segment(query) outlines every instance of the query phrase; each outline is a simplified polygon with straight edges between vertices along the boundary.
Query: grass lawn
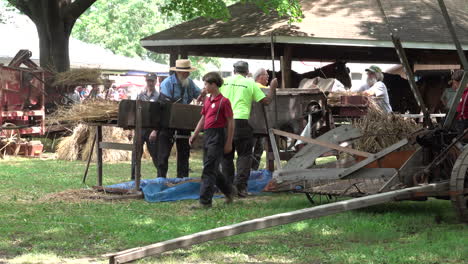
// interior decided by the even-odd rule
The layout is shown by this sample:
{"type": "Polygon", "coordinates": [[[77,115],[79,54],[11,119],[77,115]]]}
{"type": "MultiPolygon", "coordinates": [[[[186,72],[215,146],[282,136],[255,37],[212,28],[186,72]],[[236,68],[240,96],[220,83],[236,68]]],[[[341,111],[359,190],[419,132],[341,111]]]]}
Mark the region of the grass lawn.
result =
{"type": "MultiPolygon", "coordinates": [[[[15,158],[0,161],[0,263],[107,263],[101,254],[142,246],[192,233],[259,217],[305,208],[311,206],[303,194],[269,194],[237,201],[231,206],[224,206],[221,201],[216,201],[213,209],[204,211],[191,211],[187,209],[197,201],[150,203],[141,200],[109,201],[99,200],[73,200],[47,199],[51,194],[73,189],[89,188],[81,183],[85,163],[48,160],[15,158]]],[[[134,262],[139,263],[366,263],[415,263],[468,263],[468,226],[457,222],[450,201],[431,200],[427,202],[398,202],[287,225],[209,242],[134,262]]],[[[104,164],[104,185],[127,181],[131,175],[129,163],[104,164]]],[[[195,153],[191,159],[192,176],[200,176],[201,168],[200,154],[195,153]]],[[[156,172],[151,163],[144,160],[142,172],[144,178],[154,177],[156,172]]],[[[92,166],[87,184],[92,185],[96,182],[95,166],[92,166]]],[[[170,168],[170,174],[174,176],[175,168],[173,163],[170,168]]]]}

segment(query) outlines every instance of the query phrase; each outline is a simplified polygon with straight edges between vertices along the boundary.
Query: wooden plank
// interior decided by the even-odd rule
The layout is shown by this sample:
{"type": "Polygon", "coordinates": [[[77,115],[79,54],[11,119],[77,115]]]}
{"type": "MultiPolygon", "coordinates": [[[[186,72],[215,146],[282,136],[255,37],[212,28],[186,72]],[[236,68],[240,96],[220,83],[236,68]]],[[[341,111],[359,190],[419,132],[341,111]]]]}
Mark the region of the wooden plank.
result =
{"type": "Polygon", "coordinates": [[[96,142],[98,142],[95,147],[96,147],[96,151],[97,169],[97,184],[98,186],[102,186],[103,180],[103,162],[102,158],[103,152],[101,148],[99,148],[99,144],[102,140],[102,126],[96,126],[96,142]]]}
{"type": "Polygon", "coordinates": [[[111,149],[128,151],[132,151],[133,149],[133,144],[122,143],[106,142],[100,142],[99,145],[100,148],[105,149],[111,149]]]}
{"type": "Polygon", "coordinates": [[[269,129],[269,132],[270,144],[272,147],[273,152],[274,156],[274,158],[277,170],[282,168],[281,161],[278,148],[276,141],[275,136],[273,133],[273,130],[275,129],[269,129]]]}
{"type": "MultiPolygon", "coordinates": [[[[339,174],[340,174],[346,171],[346,168],[321,168],[319,169],[298,169],[278,170],[273,173],[273,177],[279,184],[283,181],[290,180],[308,180],[312,181],[325,180],[335,180],[340,179],[339,174]]],[[[393,168],[363,168],[353,175],[353,178],[359,177],[366,178],[390,178],[398,171],[393,168]]]]}
{"type": "Polygon", "coordinates": [[[448,182],[443,183],[431,184],[367,196],[313,207],[274,215],[251,220],[236,224],[225,226],[188,235],[143,247],[139,247],[133,249],[115,253],[110,256],[109,263],[124,263],[176,249],[186,247],[204,242],[248,232],[259,230],[275,226],[287,224],[309,219],[335,214],[356,209],[362,208],[411,197],[412,193],[419,192],[436,190],[436,191],[448,189],[448,182]]]}
{"type": "Polygon", "coordinates": [[[326,142],[306,137],[300,136],[295,134],[282,131],[281,130],[271,129],[274,134],[287,137],[298,140],[301,140],[305,142],[318,145],[332,149],[337,150],[348,153],[364,157],[369,157],[373,156],[373,154],[349,148],[339,146],[339,145],[326,142]]]}
{"type": "Polygon", "coordinates": [[[344,178],[353,173],[361,169],[371,163],[378,160],[383,157],[404,146],[409,143],[407,139],[404,139],[387,148],[357,163],[349,168],[346,169],[345,172],[339,174],[339,178],[344,178]]]}
{"type": "MultiPolygon", "coordinates": [[[[312,167],[314,165],[316,158],[327,152],[333,149],[314,144],[307,144],[292,158],[288,162],[284,167],[286,169],[304,168],[304,169],[312,167]]],[[[334,144],[338,144],[345,141],[356,138],[360,137],[361,133],[359,129],[348,125],[344,125],[331,130],[316,139],[322,142],[328,142],[334,144]]]]}

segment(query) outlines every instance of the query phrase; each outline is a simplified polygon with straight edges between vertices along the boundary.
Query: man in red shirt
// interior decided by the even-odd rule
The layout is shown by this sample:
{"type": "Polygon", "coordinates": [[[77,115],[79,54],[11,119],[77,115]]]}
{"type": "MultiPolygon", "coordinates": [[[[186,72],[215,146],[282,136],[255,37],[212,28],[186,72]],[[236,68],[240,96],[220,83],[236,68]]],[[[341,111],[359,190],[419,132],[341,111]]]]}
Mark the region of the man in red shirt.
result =
{"type": "Polygon", "coordinates": [[[232,152],[232,143],[234,131],[234,126],[233,113],[230,101],[221,94],[219,90],[223,83],[222,77],[217,72],[209,72],[203,78],[205,88],[210,97],[205,100],[203,108],[201,112],[202,116],[193,134],[189,140],[190,146],[194,142],[200,131],[204,128],[204,153],[203,168],[200,191],[200,207],[195,208],[210,208],[212,205],[212,198],[215,192],[215,184],[226,197],[226,203],[232,203],[234,194],[234,189],[232,183],[219,171],[219,164],[224,154],[232,152]],[[227,138],[224,132],[227,126],[227,138]]]}
{"type": "MultiPolygon", "coordinates": [[[[457,107],[457,112],[456,123],[455,125],[458,132],[461,133],[468,127],[468,86],[466,87],[465,87],[460,101],[457,107]]],[[[451,82],[452,88],[456,90],[461,88],[460,85],[461,80],[463,76],[464,72],[463,70],[456,70],[452,75],[451,82]]]]}

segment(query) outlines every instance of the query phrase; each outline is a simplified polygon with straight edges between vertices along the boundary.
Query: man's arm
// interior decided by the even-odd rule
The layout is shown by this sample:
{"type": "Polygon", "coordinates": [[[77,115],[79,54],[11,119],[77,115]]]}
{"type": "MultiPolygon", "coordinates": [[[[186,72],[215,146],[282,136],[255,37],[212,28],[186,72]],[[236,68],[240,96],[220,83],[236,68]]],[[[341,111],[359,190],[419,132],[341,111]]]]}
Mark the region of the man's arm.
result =
{"type": "MultiPolygon", "coordinates": [[[[273,100],[273,99],[276,95],[276,90],[278,86],[278,82],[276,78],[270,82],[269,91],[266,97],[265,97],[259,101],[261,103],[265,105],[269,105],[273,100]]],[[[263,94],[263,91],[262,92],[263,94]]]]}
{"type": "Polygon", "coordinates": [[[232,116],[227,119],[227,137],[226,142],[224,148],[224,153],[226,154],[232,152],[232,144],[235,126],[234,121],[232,116]]]}

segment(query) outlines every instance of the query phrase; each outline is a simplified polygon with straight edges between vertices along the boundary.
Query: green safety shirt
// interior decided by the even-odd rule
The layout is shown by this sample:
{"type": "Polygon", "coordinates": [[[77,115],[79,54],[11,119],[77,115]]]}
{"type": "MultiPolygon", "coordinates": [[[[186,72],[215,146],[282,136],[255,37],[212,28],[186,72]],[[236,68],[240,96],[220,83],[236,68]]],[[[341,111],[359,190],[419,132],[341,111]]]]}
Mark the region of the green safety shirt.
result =
{"type": "Polygon", "coordinates": [[[252,102],[258,102],[266,97],[264,93],[253,80],[247,78],[237,73],[236,75],[226,78],[223,85],[220,89],[221,94],[225,97],[228,98],[231,103],[234,115],[234,119],[249,119],[251,110],[252,102]]]}

